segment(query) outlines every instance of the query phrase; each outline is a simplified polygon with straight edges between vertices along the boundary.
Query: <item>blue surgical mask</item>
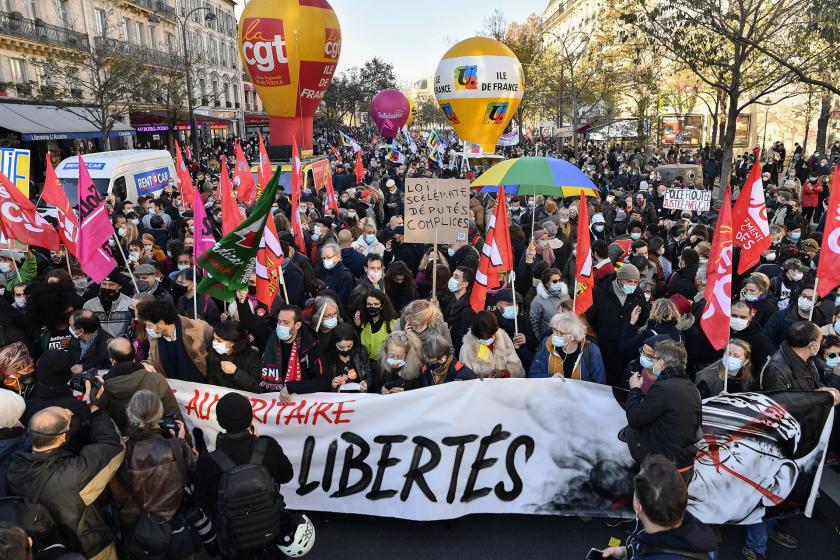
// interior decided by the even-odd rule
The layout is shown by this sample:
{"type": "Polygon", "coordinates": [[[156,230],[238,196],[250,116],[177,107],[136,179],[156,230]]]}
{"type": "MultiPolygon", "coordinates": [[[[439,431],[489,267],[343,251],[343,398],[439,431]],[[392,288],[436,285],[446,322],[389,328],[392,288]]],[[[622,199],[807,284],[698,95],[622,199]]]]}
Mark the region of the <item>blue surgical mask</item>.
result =
{"type": "Polygon", "coordinates": [[[744,300],[748,302],[753,302],[757,301],[759,296],[758,295],[750,294],[745,294],[744,296],[744,300]]]}
{"type": "Polygon", "coordinates": [[[641,233],[637,232],[632,232],[630,235],[631,239],[633,240],[637,240],[641,238],[641,233]]]}
{"type": "Polygon", "coordinates": [[[801,236],[801,232],[791,232],[790,234],[790,238],[794,241],[798,241],[799,240],[801,236]]]}
{"type": "Polygon", "coordinates": [[[454,293],[458,291],[459,289],[459,283],[456,279],[452,278],[450,278],[447,284],[447,286],[450,292],[454,293]]]}
{"type": "Polygon", "coordinates": [[[556,335],[552,335],[551,340],[552,346],[556,348],[561,348],[565,345],[564,341],[563,336],[558,335],[554,334],[556,335]]]}
{"type": "Polygon", "coordinates": [[[550,291],[556,293],[561,291],[563,286],[562,280],[557,282],[551,282],[548,287],[550,291]]]}
{"type": "Polygon", "coordinates": [[[370,245],[374,244],[377,240],[377,239],[376,235],[372,234],[366,234],[365,237],[366,242],[370,245]]]}
{"type": "Polygon", "coordinates": [[[743,360],[732,356],[727,355],[723,359],[723,363],[725,367],[728,372],[735,372],[741,369],[743,365],[743,360]]]}
{"type": "Polygon", "coordinates": [[[325,319],[322,324],[323,327],[327,329],[333,329],[337,326],[338,322],[338,318],[336,317],[330,317],[332,318],[325,319]]]}
{"type": "Polygon", "coordinates": [[[832,358],[828,358],[826,361],[826,365],[831,368],[833,369],[840,365],[840,356],[832,358]]]}
{"type": "Polygon", "coordinates": [[[639,358],[640,365],[644,368],[648,369],[652,369],[653,367],[653,360],[649,357],[645,355],[640,355],[640,360],[639,358]]]}
{"type": "Polygon", "coordinates": [[[659,377],[661,375],[662,371],[652,367],[651,372],[655,377],[659,377]]]}
{"type": "Polygon", "coordinates": [[[291,328],[286,326],[281,325],[277,325],[275,331],[278,339],[282,341],[286,341],[290,338],[291,334],[291,328]]]}
{"type": "Polygon", "coordinates": [[[510,306],[504,307],[502,310],[502,315],[504,319],[510,320],[514,319],[516,310],[514,306],[510,306]]]}
{"type": "Polygon", "coordinates": [[[399,369],[400,368],[404,367],[406,362],[402,359],[399,359],[387,358],[387,363],[393,368],[399,369]]]}
{"type": "Polygon", "coordinates": [[[637,286],[633,285],[626,284],[622,284],[622,289],[624,293],[628,295],[633,294],[636,290],[637,286]]]}
{"type": "Polygon", "coordinates": [[[454,248],[450,247],[448,249],[447,247],[447,252],[450,257],[455,256],[453,255],[457,252],[456,251],[454,248]]]}
{"type": "Polygon", "coordinates": [[[334,267],[336,263],[331,258],[329,259],[326,258],[322,260],[323,262],[323,266],[326,270],[330,270],[334,267]]]}
{"type": "Polygon", "coordinates": [[[316,241],[320,239],[321,235],[320,230],[316,230],[318,229],[314,230],[313,231],[311,235],[312,240],[314,240],[316,241]]]}

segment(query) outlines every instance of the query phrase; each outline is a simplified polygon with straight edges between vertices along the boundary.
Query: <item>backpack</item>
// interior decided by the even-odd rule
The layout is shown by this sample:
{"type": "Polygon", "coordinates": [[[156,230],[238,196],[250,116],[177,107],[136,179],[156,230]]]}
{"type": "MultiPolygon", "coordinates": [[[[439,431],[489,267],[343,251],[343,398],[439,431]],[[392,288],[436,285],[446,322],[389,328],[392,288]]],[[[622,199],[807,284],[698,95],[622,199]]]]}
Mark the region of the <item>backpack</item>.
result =
{"type": "MultiPolygon", "coordinates": [[[[123,470],[117,475],[140,510],[140,514],[127,530],[123,540],[122,557],[129,559],[162,560],[169,558],[181,558],[191,555],[195,548],[194,535],[182,515],[176,515],[170,522],[160,515],[143,510],[143,501],[135,494],[131,482],[123,470]]],[[[166,439],[171,449],[185,485],[189,483],[189,479],[181,450],[174,439],[166,439]]],[[[130,465],[130,453],[128,451],[125,464],[130,465]]]]}
{"type": "Polygon", "coordinates": [[[10,496],[0,497],[0,520],[10,522],[24,529],[33,540],[32,549],[35,554],[57,544],[63,546],[68,543],[63,537],[62,532],[50,511],[43,505],[39,503],[40,497],[50,479],[49,475],[44,480],[35,494],[31,497],[10,496]]]}
{"type": "Polygon", "coordinates": [[[223,472],[219,483],[214,524],[216,528],[221,550],[228,556],[236,556],[240,551],[258,549],[275,544],[276,539],[280,533],[285,505],[277,483],[267,468],[262,464],[267,446],[266,439],[258,438],[249,463],[244,465],[235,465],[228,456],[219,450],[213,451],[210,456],[223,472]]]}

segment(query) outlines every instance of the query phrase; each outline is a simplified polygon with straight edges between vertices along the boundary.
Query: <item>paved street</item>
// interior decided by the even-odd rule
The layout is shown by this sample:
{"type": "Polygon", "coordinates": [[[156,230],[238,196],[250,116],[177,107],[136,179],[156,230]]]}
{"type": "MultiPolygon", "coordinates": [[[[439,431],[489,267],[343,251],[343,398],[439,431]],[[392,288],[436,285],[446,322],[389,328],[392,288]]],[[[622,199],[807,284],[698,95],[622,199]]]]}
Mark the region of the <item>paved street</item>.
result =
{"type": "MultiPolygon", "coordinates": [[[[585,523],[578,518],[516,515],[476,515],[452,521],[420,523],[394,519],[352,515],[316,514],[312,516],[317,528],[317,543],[308,557],[312,560],[340,559],[345,560],[366,560],[378,558],[397,558],[401,560],[449,559],[468,560],[481,560],[502,558],[521,559],[583,559],[591,547],[604,547],[611,536],[622,538],[633,525],[625,524],[616,528],[607,527],[603,520],[595,519],[585,523]]],[[[819,499],[812,520],[799,516],[786,521],[786,526],[801,542],[798,550],[788,550],[771,543],[767,558],[773,560],[840,559],[840,536],[833,531],[834,524],[840,523],[840,508],[826,496],[819,499]]],[[[722,560],[739,559],[745,530],[733,525],[721,528],[722,538],[719,555],[722,560]]],[[[830,486],[840,480],[834,472],[827,470],[825,476],[830,486]]]]}

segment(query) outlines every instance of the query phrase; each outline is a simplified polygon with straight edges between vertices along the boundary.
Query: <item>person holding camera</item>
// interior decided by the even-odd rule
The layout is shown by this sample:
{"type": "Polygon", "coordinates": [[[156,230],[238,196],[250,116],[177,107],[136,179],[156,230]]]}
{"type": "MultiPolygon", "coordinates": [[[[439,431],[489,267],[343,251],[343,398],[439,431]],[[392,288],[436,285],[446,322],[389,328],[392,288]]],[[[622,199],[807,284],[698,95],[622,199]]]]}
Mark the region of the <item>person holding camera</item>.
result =
{"type": "Polygon", "coordinates": [[[135,350],[132,344],[127,338],[112,338],[107,345],[107,350],[111,367],[103,377],[105,385],[105,389],[100,405],[112,418],[123,433],[128,425],[127,409],[129,402],[133,395],[140,391],[145,390],[151,391],[162,401],[164,414],[173,415],[179,420],[183,421],[178,403],[166,378],[158,372],[148,371],[140,364],[135,362],[135,350]]]}
{"type": "Polygon", "coordinates": [[[105,369],[109,367],[107,351],[107,344],[112,337],[108,332],[101,328],[100,320],[95,313],[89,310],[77,310],[70,316],[69,323],[70,332],[73,338],[70,343],[69,351],[73,365],[70,370],[75,375],[91,369],[105,369]]]}
{"type": "Polygon", "coordinates": [[[164,406],[158,395],[146,389],[133,393],[126,410],[127,421],[126,432],[127,436],[125,461],[115,477],[111,479],[110,488],[119,510],[119,519],[123,535],[122,554],[125,558],[149,557],[180,559],[192,558],[195,548],[191,528],[183,513],[186,491],[195,470],[195,454],[185,439],[185,423],[170,416],[164,416],[164,406]],[[146,516],[154,516],[158,523],[167,524],[171,535],[168,543],[165,538],[151,539],[147,538],[146,516]]]}
{"type": "MultiPolygon", "coordinates": [[[[83,400],[79,402],[90,409],[90,442],[82,446],[78,453],[69,450],[68,445],[74,411],[60,406],[49,406],[36,412],[28,422],[28,432],[32,447],[32,451],[18,451],[12,458],[8,471],[9,490],[14,495],[25,497],[47,509],[72,544],[71,548],[94,560],[118,559],[114,536],[104,514],[98,504],[98,499],[121,464],[124,454],[124,447],[119,432],[111,418],[96,404],[104,391],[103,383],[99,378],[97,384],[85,379],[83,400]]],[[[49,350],[42,358],[51,356],[49,350]]]]}

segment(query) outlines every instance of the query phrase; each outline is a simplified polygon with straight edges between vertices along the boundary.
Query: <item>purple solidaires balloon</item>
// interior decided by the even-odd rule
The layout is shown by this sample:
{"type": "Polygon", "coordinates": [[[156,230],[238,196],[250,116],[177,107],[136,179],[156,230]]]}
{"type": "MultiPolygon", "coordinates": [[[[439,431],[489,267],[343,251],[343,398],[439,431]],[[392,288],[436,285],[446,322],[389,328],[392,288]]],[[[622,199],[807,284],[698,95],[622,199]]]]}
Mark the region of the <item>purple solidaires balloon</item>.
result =
{"type": "Polygon", "coordinates": [[[390,140],[395,138],[407,120],[409,115],[410,107],[408,100],[399,90],[390,88],[381,91],[376,94],[371,103],[370,112],[373,120],[384,138],[390,140]]]}

